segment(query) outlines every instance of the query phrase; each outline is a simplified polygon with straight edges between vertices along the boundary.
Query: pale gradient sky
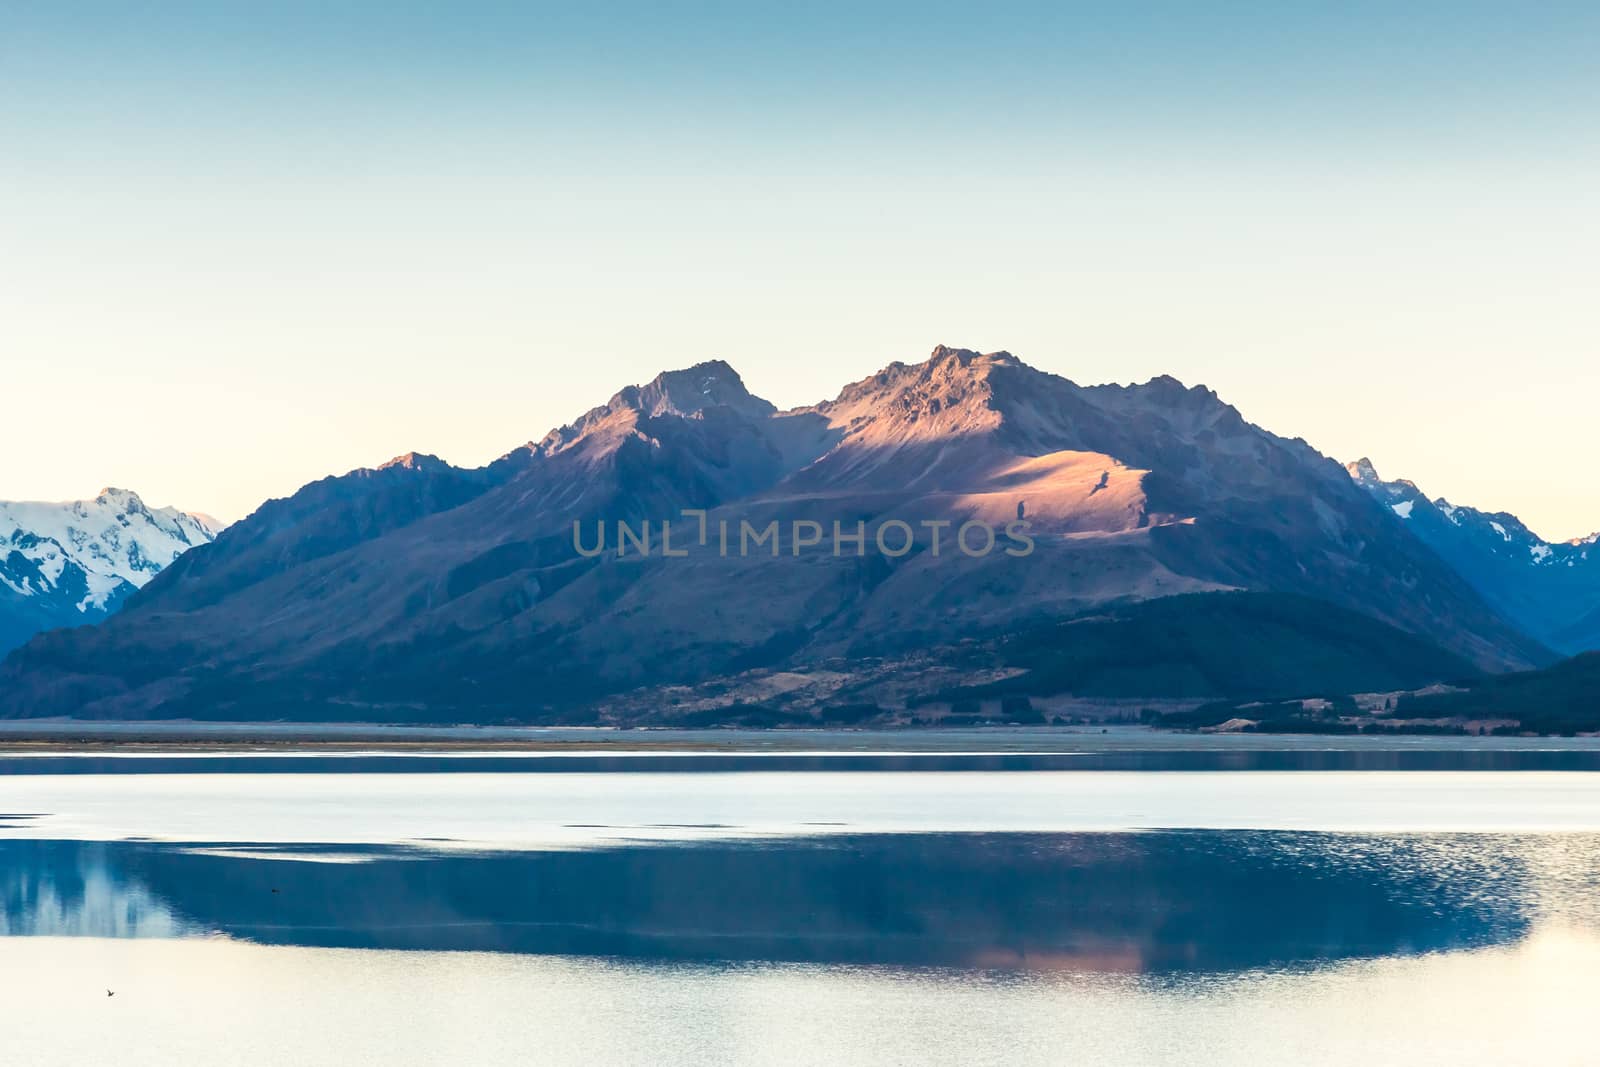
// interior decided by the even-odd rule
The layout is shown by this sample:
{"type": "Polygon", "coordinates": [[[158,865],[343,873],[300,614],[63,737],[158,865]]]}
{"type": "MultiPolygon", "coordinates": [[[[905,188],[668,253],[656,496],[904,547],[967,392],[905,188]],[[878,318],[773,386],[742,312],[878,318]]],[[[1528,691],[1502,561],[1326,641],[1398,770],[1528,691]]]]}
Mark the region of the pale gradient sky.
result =
{"type": "Polygon", "coordinates": [[[720,356],[739,368],[750,388],[783,406],[814,402],[895,359],[917,361],[936,343],[1000,349],[1085,384],[1166,374],[1213,387],[1255,422],[1465,504],[1514,511],[1550,539],[1600,529],[1595,427],[1600,398],[1600,63],[1600,4],[1346,3],[987,5],[616,5],[39,3],[0,0],[0,499],[85,497],[107,483],[232,519],[313,479],[415,449],[478,465],[662,369],[720,356]]]}

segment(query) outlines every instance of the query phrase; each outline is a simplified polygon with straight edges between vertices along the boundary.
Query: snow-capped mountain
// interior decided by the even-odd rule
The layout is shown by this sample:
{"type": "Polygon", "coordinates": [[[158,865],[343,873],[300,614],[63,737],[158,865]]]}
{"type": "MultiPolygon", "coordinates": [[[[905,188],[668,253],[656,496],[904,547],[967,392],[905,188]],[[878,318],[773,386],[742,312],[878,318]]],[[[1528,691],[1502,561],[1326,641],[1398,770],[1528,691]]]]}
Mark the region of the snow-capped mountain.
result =
{"type": "Polygon", "coordinates": [[[122,600],[194,546],[211,542],[222,525],[208,516],[166,508],[151,509],[132,491],[108,487],[93,499],[65,502],[0,502],[0,652],[19,644],[37,630],[96,621],[115,609],[122,600]]]}
{"type": "Polygon", "coordinates": [[[1405,527],[1439,554],[1489,601],[1521,627],[1555,649],[1574,654],[1600,647],[1600,533],[1566,542],[1548,542],[1538,536],[1514,515],[1455,505],[1443,498],[1431,499],[1409,480],[1384,481],[1369,458],[1346,465],[1353,479],[1401,519],[1405,527]]]}

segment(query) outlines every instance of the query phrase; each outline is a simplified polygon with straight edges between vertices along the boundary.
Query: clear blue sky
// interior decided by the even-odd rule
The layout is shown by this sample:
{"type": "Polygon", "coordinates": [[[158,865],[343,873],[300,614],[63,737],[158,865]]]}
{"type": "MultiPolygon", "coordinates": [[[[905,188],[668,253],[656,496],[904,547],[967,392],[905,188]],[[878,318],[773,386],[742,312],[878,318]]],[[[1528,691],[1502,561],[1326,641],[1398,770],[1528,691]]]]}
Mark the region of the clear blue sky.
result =
{"type": "Polygon", "coordinates": [[[1600,5],[1551,3],[651,4],[0,3],[0,499],[81,497],[108,483],[232,519],[308,480],[417,448],[466,465],[483,462],[661,369],[719,356],[739,367],[751,388],[783,406],[816,401],[894,359],[919,360],[936,343],[1000,349],[1080,382],[1141,380],[1163,372],[1214,387],[1256,422],[1464,503],[1516,511],[1548,538],[1600,529],[1600,478],[1593,433],[1599,390],[1600,5]]]}

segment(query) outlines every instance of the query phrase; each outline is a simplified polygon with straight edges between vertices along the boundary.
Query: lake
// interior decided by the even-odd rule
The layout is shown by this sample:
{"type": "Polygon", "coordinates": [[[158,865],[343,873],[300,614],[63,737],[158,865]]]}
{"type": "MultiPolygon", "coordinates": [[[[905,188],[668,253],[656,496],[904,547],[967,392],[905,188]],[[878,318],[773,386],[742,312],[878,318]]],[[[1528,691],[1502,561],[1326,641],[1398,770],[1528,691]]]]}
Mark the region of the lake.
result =
{"type": "Polygon", "coordinates": [[[766,753],[592,751],[559,753],[58,751],[0,756],[0,1055],[7,1064],[860,1063],[1593,1063],[1590,1004],[1600,983],[1600,775],[1573,767],[1595,754],[1582,745],[1240,745],[1056,738],[1054,744],[830,745],[766,753]]]}

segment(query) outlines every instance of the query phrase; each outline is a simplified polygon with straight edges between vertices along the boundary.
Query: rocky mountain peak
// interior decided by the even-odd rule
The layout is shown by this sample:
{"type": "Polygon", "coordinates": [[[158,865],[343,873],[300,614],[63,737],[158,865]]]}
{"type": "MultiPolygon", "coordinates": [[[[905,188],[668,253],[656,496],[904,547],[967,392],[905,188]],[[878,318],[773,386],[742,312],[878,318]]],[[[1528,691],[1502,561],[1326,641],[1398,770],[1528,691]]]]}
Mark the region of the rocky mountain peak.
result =
{"type": "Polygon", "coordinates": [[[1130,389],[1133,393],[1164,407],[1192,412],[1199,412],[1214,409],[1219,412],[1225,411],[1236,413],[1233,408],[1222,401],[1217,393],[1204,385],[1189,386],[1174,376],[1162,374],[1130,389]]]}
{"type": "Polygon", "coordinates": [[[714,410],[728,412],[749,420],[765,420],[776,413],[775,406],[749,392],[735,369],[723,360],[710,360],[677,370],[662,372],[645,385],[631,385],[614,394],[606,405],[592,409],[573,422],[552,430],[528,451],[533,455],[552,455],[598,439],[609,441],[642,434],[639,426],[642,421],[668,417],[697,419],[714,410]]]}
{"type": "Polygon", "coordinates": [[[412,451],[396,457],[382,464],[378,470],[402,469],[425,472],[441,472],[453,469],[448,463],[434,455],[412,451]]]}
{"type": "Polygon", "coordinates": [[[858,445],[886,446],[892,442],[954,438],[995,429],[1002,419],[994,404],[993,372],[999,367],[1021,367],[1021,363],[1007,352],[986,353],[943,346],[936,347],[928,359],[918,364],[892,363],[874,375],[845,387],[836,398],[813,409],[845,432],[846,438],[858,445]]]}
{"type": "Polygon", "coordinates": [[[1365,487],[1380,484],[1382,479],[1370,458],[1363,457],[1346,465],[1346,469],[1354,480],[1365,487]]]}
{"type": "Polygon", "coordinates": [[[1000,365],[1020,365],[1021,361],[1007,351],[1002,350],[986,353],[964,348],[954,348],[940,344],[933,349],[929,358],[923,366],[933,367],[943,364],[953,364],[963,367],[971,367],[975,365],[981,370],[1000,365]]]}
{"type": "Polygon", "coordinates": [[[947,401],[964,402],[976,397],[987,396],[987,382],[996,368],[1024,366],[1013,355],[1003,351],[988,353],[939,345],[935,347],[927,360],[912,364],[897,361],[889,364],[876,374],[846,386],[834,400],[818,407],[847,407],[874,400],[889,401],[893,407],[895,398],[916,394],[939,402],[930,408],[935,412],[948,405],[947,401]]]}
{"type": "Polygon", "coordinates": [[[725,361],[719,359],[699,363],[687,368],[662,372],[644,386],[631,386],[618,393],[611,401],[611,408],[626,407],[650,418],[671,415],[691,417],[713,407],[725,407],[752,417],[765,417],[775,412],[773,405],[749,392],[736,370],[725,361]]]}

